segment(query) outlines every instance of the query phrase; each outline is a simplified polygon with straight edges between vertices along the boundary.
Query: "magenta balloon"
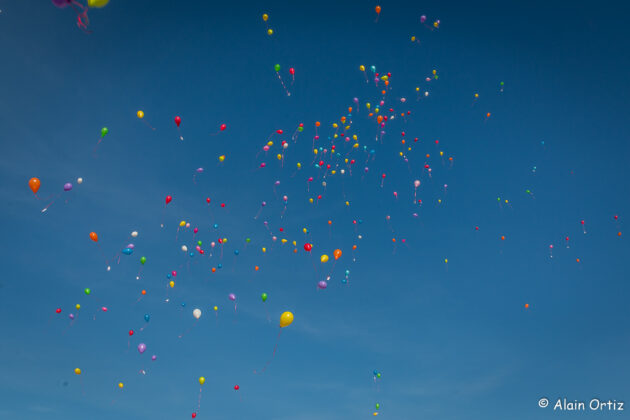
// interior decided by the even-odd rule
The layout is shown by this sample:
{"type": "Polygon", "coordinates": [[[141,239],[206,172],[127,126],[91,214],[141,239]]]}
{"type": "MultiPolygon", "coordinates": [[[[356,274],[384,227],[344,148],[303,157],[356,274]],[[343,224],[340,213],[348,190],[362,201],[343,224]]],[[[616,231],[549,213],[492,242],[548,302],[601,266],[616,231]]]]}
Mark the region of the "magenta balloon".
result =
{"type": "Polygon", "coordinates": [[[65,183],[63,187],[64,191],[70,191],[73,187],[74,186],[70,183],[65,183]]]}
{"type": "Polygon", "coordinates": [[[326,289],[327,287],[327,283],[323,280],[318,283],[318,288],[321,289],[326,289]]]}
{"type": "Polygon", "coordinates": [[[138,350],[141,354],[145,352],[146,348],[146,344],[142,343],[141,342],[138,346],[138,350]]]}
{"type": "Polygon", "coordinates": [[[156,357],[158,356],[154,355],[151,357],[152,361],[154,361],[158,358],[156,357]]]}
{"type": "Polygon", "coordinates": [[[420,22],[423,23],[426,21],[427,17],[424,15],[423,14],[420,18],[420,22]]]}
{"type": "Polygon", "coordinates": [[[59,8],[64,8],[70,5],[71,4],[71,0],[52,0],[53,5],[54,5],[59,8]]]}
{"type": "Polygon", "coordinates": [[[228,296],[231,301],[235,301],[236,299],[236,298],[235,294],[231,293],[230,292],[229,296],[228,296]]]}

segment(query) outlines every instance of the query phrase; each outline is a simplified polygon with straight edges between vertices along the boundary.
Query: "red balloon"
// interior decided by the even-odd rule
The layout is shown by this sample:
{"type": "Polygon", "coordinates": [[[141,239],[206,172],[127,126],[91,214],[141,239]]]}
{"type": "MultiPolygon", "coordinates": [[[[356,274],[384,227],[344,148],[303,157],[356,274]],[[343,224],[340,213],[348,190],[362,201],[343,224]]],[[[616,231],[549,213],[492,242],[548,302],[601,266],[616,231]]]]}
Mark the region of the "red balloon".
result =
{"type": "Polygon", "coordinates": [[[133,330],[129,330],[129,336],[131,336],[135,333],[134,332],[133,330]]]}
{"type": "Polygon", "coordinates": [[[225,125],[227,124],[221,124],[220,129],[221,131],[225,130],[227,126],[225,125]]]}
{"type": "Polygon", "coordinates": [[[166,204],[169,204],[172,200],[172,196],[168,195],[167,195],[165,199],[166,204]]]}
{"type": "Polygon", "coordinates": [[[294,68],[290,68],[289,71],[290,74],[293,75],[295,74],[295,70],[294,68]]]}
{"type": "Polygon", "coordinates": [[[235,390],[239,390],[240,389],[239,385],[235,385],[234,388],[235,390]]]}
{"type": "Polygon", "coordinates": [[[312,245],[309,243],[305,243],[304,246],[304,250],[308,252],[310,252],[312,249],[312,245]]]}
{"type": "Polygon", "coordinates": [[[197,414],[193,412],[192,415],[192,417],[193,419],[197,417],[196,416],[197,414]]]}
{"type": "Polygon", "coordinates": [[[283,134],[283,130],[280,129],[280,130],[275,131],[278,133],[276,134],[283,134]]]}
{"type": "Polygon", "coordinates": [[[57,314],[61,313],[61,308],[57,308],[56,311],[57,314]]]}
{"type": "Polygon", "coordinates": [[[206,202],[209,204],[211,200],[210,200],[209,196],[207,199],[206,197],[206,202]]]}
{"type": "Polygon", "coordinates": [[[175,123],[176,123],[177,127],[179,127],[181,122],[181,118],[178,116],[177,115],[174,119],[175,123]]]}

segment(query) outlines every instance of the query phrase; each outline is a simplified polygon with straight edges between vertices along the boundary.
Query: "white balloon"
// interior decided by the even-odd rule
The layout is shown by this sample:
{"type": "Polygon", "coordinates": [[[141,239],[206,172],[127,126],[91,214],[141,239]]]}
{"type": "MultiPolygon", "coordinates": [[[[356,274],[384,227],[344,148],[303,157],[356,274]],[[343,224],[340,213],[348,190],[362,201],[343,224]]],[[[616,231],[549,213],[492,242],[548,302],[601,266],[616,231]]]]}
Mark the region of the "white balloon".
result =
{"type": "Polygon", "coordinates": [[[133,231],[131,234],[131,236],[135,238],[136,237],[138,236],[138,232],[137,231],[133,231]]]}
{"type": "Polygon", "coordinates": [[[199,319],[201,316],[202,312],[199,308],[193,310],[193,316],[197,319],[199,319]]]}
{"type": "Polygon", "coordinates": [[[184,244],[181,248],[183,252],[187,252],[188,250],[187,246],[185,245],[184,244]]]}
{"type": "Polygon", "coordinates": [[[77,180],[77,182],[78,184],[82,184],[83,180],[83,178],[79,177],[77,180]]]}

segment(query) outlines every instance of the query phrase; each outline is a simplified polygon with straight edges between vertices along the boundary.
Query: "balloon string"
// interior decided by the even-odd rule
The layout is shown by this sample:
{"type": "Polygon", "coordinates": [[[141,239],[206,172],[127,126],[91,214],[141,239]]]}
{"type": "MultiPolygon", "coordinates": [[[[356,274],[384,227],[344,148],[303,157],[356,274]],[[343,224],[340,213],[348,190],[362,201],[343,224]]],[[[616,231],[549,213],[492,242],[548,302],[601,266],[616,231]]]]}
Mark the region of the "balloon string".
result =
{"type": "Polygon", "coordinates": [[[198,400],[197,412],[199,412],[200,408],[201,401],[202,395],[202,386],[200,385],[198,400]]]}
{"type": "Polygon", "coordinates": [[[255,371],[254,369],[254,374],[256,374],[260,373],[260,374],[264,373],[274,358],[276,353],[279,342],[280,337],[282,332],[282,328],[280,328],[276,341],[273,352],[272,357],[268,360],[263,368],[260,372],[255,371]]]}

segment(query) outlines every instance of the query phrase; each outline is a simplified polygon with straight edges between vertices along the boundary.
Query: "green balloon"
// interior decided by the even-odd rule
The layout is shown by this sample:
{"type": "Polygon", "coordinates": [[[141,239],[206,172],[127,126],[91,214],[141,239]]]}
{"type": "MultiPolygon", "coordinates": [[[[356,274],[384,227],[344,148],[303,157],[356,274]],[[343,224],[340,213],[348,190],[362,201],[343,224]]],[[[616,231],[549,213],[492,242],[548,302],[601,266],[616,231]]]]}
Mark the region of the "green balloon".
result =
{"type": "Polygon", "coordinates": [[[200,246],[202,245],[202,241],[200,240],[196,243],[200,246]]]}
{"type": "Polygon", "coordinates": [[[375,406],[377,410],[380,408],[380,404],[378,403],[377,402],[375,406]]]}
{"type": "Polygon", "coordinates": [[[302,132],[303,131],[303,127],[301,126],[299,126],[298,129],[299,132],[302,132]]]}
{"type": "Polygon", "coordinates": [[[381,377],[381,373],[379,373],[381,372],[377,373],[377,378],[380,378],[381,377]]]}
{"type": "Polygon", "coordinates": [[[84,291],[86,295],[90,295],[91,291],[89,288],[85,288],[84,291]]]}
{"type": "Polygon", "coordinates": [[[281,68],[279,64],[276,64],[274,67],[275,71],[278,72],[279,72],[281,68]]]}
{"type": "Polygon", "coordinates": [[[252,240],[250,238],[246,238],[246,242],[248,243],[252,240]]]}
{"type": "Polygon", "coordinates": [[[142,264],[144,265],[146,261],[146,257],[142,256],[140,260],[141,264],[142,264]]]}
{"type": "Polygon", "coordinates": [[[268,296],[266,293],[262,293],[261,296],[263,302],[265,302],[267,300],[268,296]]]}
{"type": "Polygon", "coordinates": [[[103,127],[101,130],[101,136],[103,137],[108,134],[108,129],[107,127],[103,127]]]}

